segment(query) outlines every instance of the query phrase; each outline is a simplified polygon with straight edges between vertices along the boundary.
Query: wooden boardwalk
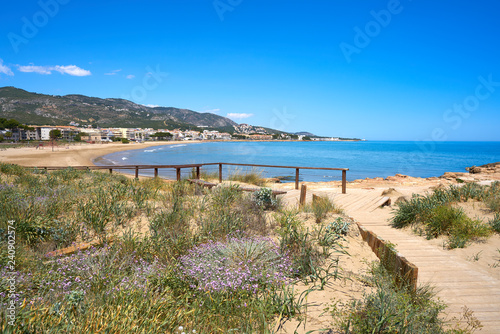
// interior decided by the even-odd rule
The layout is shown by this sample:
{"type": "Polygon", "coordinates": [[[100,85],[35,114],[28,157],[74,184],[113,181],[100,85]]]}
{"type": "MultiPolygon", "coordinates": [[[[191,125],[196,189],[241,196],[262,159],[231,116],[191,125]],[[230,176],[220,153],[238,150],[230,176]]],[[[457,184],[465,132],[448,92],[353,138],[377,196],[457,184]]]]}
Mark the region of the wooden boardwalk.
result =
{"type": "MultiPolygon", "coordinates": [[[[312,201],[312,193],[319,195],[325,195],[331,198],[335,204],[343,208],[345,213],[384,239],[396,245],[396,250],[419,268],[418,284],[424,284],[428,283],[435,287],[438,296],[448,307],[445,311],[449,320],[455,317],[459,318],[463,313],[463,307],[467,306],[484,327],[479,333],[500,333],[500,280],[484,270],[448,251],[430,243],[422,237],[417,236],[408,231],[391,228],[388,221],[391,217],[391,209],[379,207],[388,200],[381,195],[381,190],[349,189],[348,194],[341,194],[339,189],[322,189],[315,191],[309,191],[306,202],[312,201]]],[[[283,198],[285,205],[296,205],[301,191],[295,190],[287,193],[283,198]]]]}

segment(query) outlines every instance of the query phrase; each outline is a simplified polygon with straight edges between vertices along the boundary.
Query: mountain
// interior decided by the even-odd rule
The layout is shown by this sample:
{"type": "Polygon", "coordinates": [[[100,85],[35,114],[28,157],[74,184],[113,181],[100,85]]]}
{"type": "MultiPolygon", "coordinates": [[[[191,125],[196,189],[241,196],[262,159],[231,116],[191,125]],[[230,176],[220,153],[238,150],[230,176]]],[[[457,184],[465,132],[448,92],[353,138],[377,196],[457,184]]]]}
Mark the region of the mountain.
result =
{"type": "Polygon", "coordinates": [[[317,137],[317,136],[309,132],[297,132],[293,134],[298,135],[313,137],[317,137]]]}
{"type": "Polygon", "coordinates": [[[104,99],[79,95],[72,95],[58,96],[33,93],[13,87],[0,87],[0,117],[7,118],[13,118],[24,124],[35,125],[72,125],[79,124],[80,126],[91,125],[98,127],[162,128],[172,129],[177,128],[186,129],[198,127],[233,132],[238,124],[227,118],[209,113],[201,113],[190,110],[170,107],[148,107],[123,99],[110,98],[104,99]]]}

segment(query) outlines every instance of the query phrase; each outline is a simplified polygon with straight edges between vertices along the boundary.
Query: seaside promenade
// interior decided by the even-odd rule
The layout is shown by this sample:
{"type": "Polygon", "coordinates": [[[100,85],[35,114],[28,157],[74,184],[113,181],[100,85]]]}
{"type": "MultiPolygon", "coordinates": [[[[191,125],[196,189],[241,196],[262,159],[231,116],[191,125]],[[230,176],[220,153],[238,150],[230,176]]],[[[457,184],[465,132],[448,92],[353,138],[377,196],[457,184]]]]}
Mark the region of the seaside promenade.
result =
{"type": "MultiPolygon", "coordinates": [[[[383,189],[353,189],[349,188],[347,194],[341,194],[338,188],[322,188],[308,191],[306,202],[312,201],[312,195],[327,196],[349,216],[387,241],[396,245],[397,251],[418,267],[418,284],[429,284],[434,287],[438,297],[449,307],[445,310],[446,318],[452,323],[457,321],[452,318],[460,319],[464,311],[464,306],[474,312],[473,314],[484,326],[480,332],[486,334],[500,333],[500,282],[499,275],[494,275],[471,262],[464,259],[456,254],[409,231],[392,228],[389,224],[393,207],[379,207],[389,199],[381,195],[383,189]]],[[[300,190],[290,190],[283,198],[285,205],[297,205],[299,201],[300,190]]]]}

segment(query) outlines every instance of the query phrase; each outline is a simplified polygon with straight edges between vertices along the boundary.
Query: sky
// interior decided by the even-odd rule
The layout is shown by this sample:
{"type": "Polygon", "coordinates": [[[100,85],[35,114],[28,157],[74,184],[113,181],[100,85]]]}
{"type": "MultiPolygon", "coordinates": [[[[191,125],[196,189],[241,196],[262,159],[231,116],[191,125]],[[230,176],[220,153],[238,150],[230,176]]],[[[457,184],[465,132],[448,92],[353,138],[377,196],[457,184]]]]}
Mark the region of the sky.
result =
{"type": "Polygon", "coordinates": [[[500,141],[500,4],[497,0],[471,1],[391,0],[385,1],[331,0],[314,1],[296,0],[119,0],[96,1],[92,0],[4,1],[0,15],[0,87],[12,86],[33,92],[55,95],[80,94],[103,98],[125,98],[144,105],[185,108],[201,112],[210,112],[230,118],[237,122],[274,128],[289,132],[308,131],[317,135],[365,138],[369,140],[500,141]]]}

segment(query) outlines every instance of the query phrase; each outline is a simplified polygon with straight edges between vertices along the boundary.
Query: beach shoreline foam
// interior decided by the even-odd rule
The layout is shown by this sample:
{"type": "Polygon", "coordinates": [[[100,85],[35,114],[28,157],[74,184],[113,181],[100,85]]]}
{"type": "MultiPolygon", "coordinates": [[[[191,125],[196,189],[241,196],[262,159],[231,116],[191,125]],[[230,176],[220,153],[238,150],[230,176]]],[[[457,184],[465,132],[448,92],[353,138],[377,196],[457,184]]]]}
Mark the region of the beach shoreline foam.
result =
{"type": "Polygon", "coordinates": [[[185,141],[171,141],[167,142],[151,142],[127,144],[117,143],[95,144],[83,143],[55,146],[53,151],[51,146],[47,146],[42,149],[37,149],[34,147],[10,148],[0,152],[0,161],[4,163],[10,163],[28,167],[50,167],[73,166],[86,166],[95,165],[94,161],[108,154],[123,151],[143,149],[155,146],[172,145],[182,143],[190,143],[185,141]]]}

